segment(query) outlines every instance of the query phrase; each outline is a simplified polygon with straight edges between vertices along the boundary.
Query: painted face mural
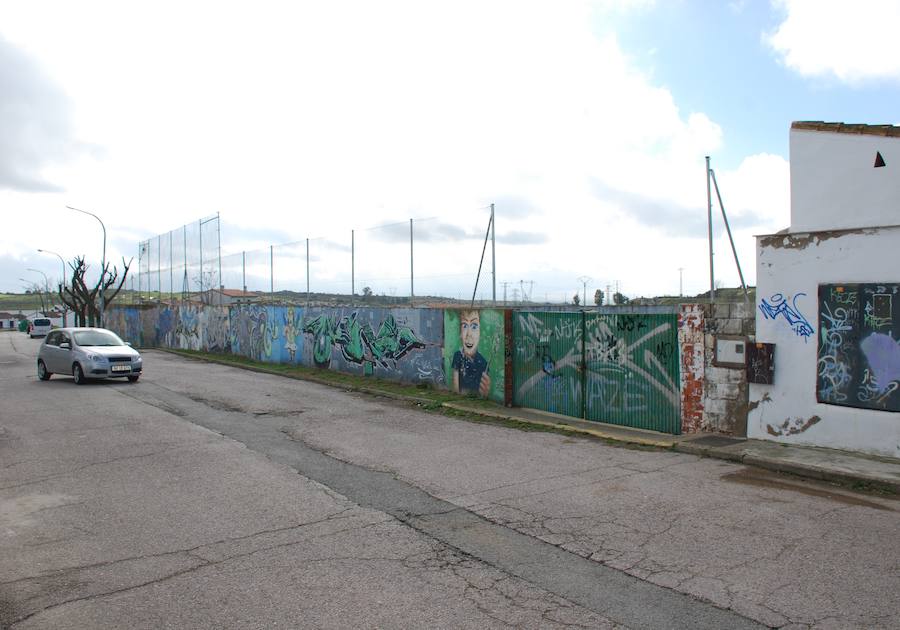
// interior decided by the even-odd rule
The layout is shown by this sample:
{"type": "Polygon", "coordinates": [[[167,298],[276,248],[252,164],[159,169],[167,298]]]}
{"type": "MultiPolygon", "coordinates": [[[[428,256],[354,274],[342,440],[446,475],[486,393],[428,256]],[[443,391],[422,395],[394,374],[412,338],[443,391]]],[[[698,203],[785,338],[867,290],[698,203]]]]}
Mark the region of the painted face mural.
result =
{"type": "Polygon", "coordinates": [[[503,311],[483,310],[449,311],[445,312],[445,366],[448,387],[455,392],[503,401],[504,346],[503,341],[503,311]],[[459,332],[458,338],[452,333],[459,332]]]}
{"type": "Polygon", "coordinates": [[[478,311],[463,311],[460,315],[460,334],[462,345],[462,351],[467,357],[472,358],[476,355],[480,338],[480,316],[478,311]]]}

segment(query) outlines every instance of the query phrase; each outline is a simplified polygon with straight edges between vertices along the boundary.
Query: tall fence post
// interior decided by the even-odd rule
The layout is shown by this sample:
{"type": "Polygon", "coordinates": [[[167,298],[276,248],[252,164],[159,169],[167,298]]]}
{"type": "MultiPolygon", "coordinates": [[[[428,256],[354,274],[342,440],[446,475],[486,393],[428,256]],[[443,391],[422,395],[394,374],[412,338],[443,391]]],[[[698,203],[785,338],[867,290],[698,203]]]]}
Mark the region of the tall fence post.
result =
{"type": "Polygon", "coordinates": [[[351,302],[355,296],[355,230],[351,230],[351,302]]]}
{"type": "Polygon", "coordinates": [[[270,302],[274,303],[274,246],[270,244],[270,302]]]}
{"type": "Polygon", "coordinates": [[[170,258],[170,271],[169,302],[171,303],[173,298],[174,290],[174,275],[173,252],[173,235],[172,231],[169,232],[170,258]]]}
{"type": "Polygon", "coordinates": [[[306,292],[307,295],[306,300],[306,307],[309,308],[310,294],[310,250],[309,239],[307,236],[306,241],[306,285],[307,283],[306,292]]]}
{"type": "Polygon", "coordinates": [[[246,254],[245,249],[242,253],[242,281],[243,291],[246,295],[247,290],[246,279],[246,254]]]}
{"type": "MultiPolygon", "coordinates": [[[[218,277],[220,290],[224,289],[224,284],[222,276],[221,249],[221,241],[220,218],[220,214],[221,213],[217,212],[216,224],[217,228],[218,261],[218,277]]],[[[220,295],[220,305],[224,301],[220,295]]]]}
{"type": "Polygon", "coordinates": [[[199,287],[200,301],[202,305],[204,303],[203,298],[203,260],[202,241],[202,227],[203,223],[202,220],[198,220],[199,234],[199,250],[200,262],[199,287]]]}
{"type": "Polygon", "coordinates": [[[414,297],[414,279],[413,256],[413,220],[411,217],[409,221],[410,223],[410,298],[414,297]]]}

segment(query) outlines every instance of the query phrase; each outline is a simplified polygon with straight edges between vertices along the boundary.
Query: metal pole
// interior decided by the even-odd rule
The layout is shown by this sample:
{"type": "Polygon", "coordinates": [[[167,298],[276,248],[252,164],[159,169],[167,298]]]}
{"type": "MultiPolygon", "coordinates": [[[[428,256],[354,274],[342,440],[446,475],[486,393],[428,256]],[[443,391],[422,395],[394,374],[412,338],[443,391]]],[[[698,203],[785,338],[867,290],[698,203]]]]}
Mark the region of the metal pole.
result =
{"type": "Polygon", "coordinates": [[[355,230],[351,230],[351,302],[355,296],[355,230]]]}
{"type": "Polygon", "coordinates": [[[221,257],[221,243],[220,220],[220,214],[221,213],[217,212],[217,218],[216,222],[217,228],[218,259],[218,271],[220,291],[224,289],[224,285],[222,276],[221,257]]]}
{"type": "Polygon", "coordinates": [[[310,250],[309,239],[307,236],[306,241],[306,270],[307,298],[306,302],[307,308],[309,307],[310,293],[310,250]]]}
{"type": "Polygon", "coordinates": [[[162,293],[161,288],[161,235],[158,235],[158,245],[157,243],[158,251],[158,288],[159,294],[157,304],[161,303],[161,297],[162,293]]]}
{"type": "MultiPolygon", "coordinates": [[[[62,266],[61,287],[64,288],[66,287],[66,282],[65,263],[62,257],[58,253],[48,250],[38,249],[37,251],[41,253],[46,253],[51,254],[57,256],[60,260],[62,266]]],[[[64,301],[62,306],[63,310],[63,327],[67,326],[67,308],[64,301]]],[[[62,288],[59,292],[62,293],[62,288]]]]}
{"type": "Polygon", "coordinates": [[[742,272],[729,224],[722,200],[716,177],[714,171],[710,168],[710,174],[716,191],[717,197],[721,210],[737,268],[739,275],[744,295],[745,302],[749,302],[749,296],[742,272]]]}
{"type": "Polygon", "coordinates": [[[678,268],[679,272],[679,297],[683,296],[683,269],[685,268],[678,268]]]}
{"type": "MultiPolygon", "coordinates": [[[[142,267],[142,263],[144,247],[144,243],[142,241],[139,245],[139,257],[138,280],[138,291],[142,293],[142,283],[141,279],[142,267]]],[[[141,304],[142,302],[142,294],[141,296],[141,304]]]]}
{"type": "Polygon", "coordinates": [[[586,309],[588,302],[587,304],[586,291],[586,286],[587,282],[592,280],[592,278],[586,276],[582,276],[578,279],[583,282],[583,304],[586,309]]]}
{"type": "Polygon", "coordinates": [[[199,245],[200,267],[200,280],[199,287],[200,299],[202,305],[203,303],[203,272],[202,231],[202,227],[203,223],[202,220],[198,220],[199,232],[199,245]]]}
{"type": "Polygon", "coordinates": [[[710,172],[710,156],[705,156],[706,166],[707,191],[708,205],[708,234],[709,256],[710,280],[710,302],[714,302],[715,298],[714,273],[713,258],[714,254],[713,247],[712,222],[712,208],[711,195],[710,172]]]}
{"type": "Polygon", "coordinates": [[[274,246],[270,244],[270,301],[274,303],[274,246]]]}
{"type": "Polygon", "coordinates": [[[496,305],[496,262],[495,235],[495,207],[493,202],[491,205],[491,223],[492,245],[492,278],[493,284],[492,299],[494,304],[496,305]]]}
{"type": "Polygon", "coordinates": [[[413,220],[414,219],[410,218],[410,297],[412,298],[414,295],[414,284],[413,261],[413,220]]]}
{"type": "Polygon", "coordinates": [[[184,270],[182,295],[182,299],[185,299],[185,291],[189,292],[188,277],[187,254],[186,239],[186,224],[183,227],[183,243],[184,265],[184,270]]]}
{"type": "Polygon", "coordinates": [[[173,234],[171,230],[168,234],[169,235],[170,253],[170,273],[169,300],[170,304],[173,300],[174,288],[174,271],[173,248],[173,234]]]}
{"type": "Polygon", "coordinates": [[[245,256],[246,252],[242,250],[242,280],[243,292],[245,293],[247,292],[246,277],[246,263],[245,256]]]}
{"type": "Polygon", "coordinates": [[[101,271],[99,289],[99,317],[98,326],[102,326],[103,318],[105,309],[104,294],[104,280],[106,273],[105,255],[106,251],[106,230],[103,221],[96,215],[90,212],[69,206],[65,206],[68,208],[92,216],[100,222],[103,233],[103,247],[102,254],[101,271]]]}

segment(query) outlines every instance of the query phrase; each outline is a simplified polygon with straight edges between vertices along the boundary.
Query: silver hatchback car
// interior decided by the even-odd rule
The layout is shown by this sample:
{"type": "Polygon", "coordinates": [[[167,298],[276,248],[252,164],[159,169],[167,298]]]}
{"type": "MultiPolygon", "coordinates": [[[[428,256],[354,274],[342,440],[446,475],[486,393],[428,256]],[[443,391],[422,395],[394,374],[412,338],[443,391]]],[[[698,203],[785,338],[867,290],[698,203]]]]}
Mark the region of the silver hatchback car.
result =
{"type": "Polygon", "coordinates": [[[37,370],[40,380],[48,380],[54,373],[72,375],[76,384],[83,384],[89,379],[100,379],[125,377],[131,382],[136,382],[142,371],[142,358],[139,352],[123,341],[112,331],[100,328],[69,327],[54,330],[47,334],[39,350],[37,361],[37,370]]]}

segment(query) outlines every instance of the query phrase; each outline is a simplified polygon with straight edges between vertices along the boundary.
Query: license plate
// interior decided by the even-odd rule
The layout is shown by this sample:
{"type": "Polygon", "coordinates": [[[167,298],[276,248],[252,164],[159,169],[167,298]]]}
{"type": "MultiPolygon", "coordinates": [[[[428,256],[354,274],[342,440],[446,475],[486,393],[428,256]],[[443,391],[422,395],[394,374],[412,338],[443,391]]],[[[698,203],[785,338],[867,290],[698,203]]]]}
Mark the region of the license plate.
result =
{"type": "Polygon", "coordinates": [[[127,365],[115,365],[111,366],[111,371],[116,372],[130,372],[131,370],[131,366],[127,365]]]}

